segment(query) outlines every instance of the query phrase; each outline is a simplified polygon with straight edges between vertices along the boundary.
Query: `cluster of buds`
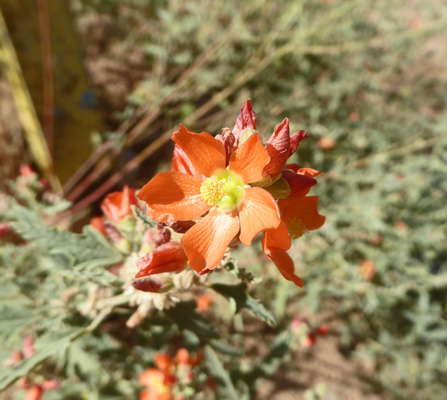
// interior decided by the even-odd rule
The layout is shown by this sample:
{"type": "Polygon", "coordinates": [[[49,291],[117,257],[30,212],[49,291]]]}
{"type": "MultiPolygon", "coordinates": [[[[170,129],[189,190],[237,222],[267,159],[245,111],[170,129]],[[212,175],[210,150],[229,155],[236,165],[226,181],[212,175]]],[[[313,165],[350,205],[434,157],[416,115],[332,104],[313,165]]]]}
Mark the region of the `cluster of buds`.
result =
{"type": "Polygon", "coordinates": [[[139,377],[139,382],[147,388],[140,394],[140,400],[183,400],[192,399],[197,392],[203,393],[208,390],[214,389],[214,382],[208,378],[201,368],[203,357],[200,355],[192,356],[187,349],[181,348],[176,352],[175,357],[171,358],[167,353],[159,353],[154,356],[154,361],[157,368],[150,368],[141,373],[139,377]]]}
{"type": "Polygon", "coordinates": [[[324,336],[329,333],[329,326],[326,324],[322,324],[315,326],[306,318],[300,318],[296,316],[292,319],[291,327],[292,331],[297,339],[299,346],[303,348],[311,348],[315,346],[318,337],[324,336]]]}
{"type": "MultiPolygon", "coordinates": [[[[41,377],[33,377],[33,379],[27,378],[20,379],[19,388],[27,391],[23,400],[40,400],[46,391],[57,389],[60,385],[59,381],[51,379],[44,379],[41,377]]],[[[10,367],[14,367],[24,359],[31,357],[34,353],[34,340],[32,336],[26,336],[23,341],[22,350],[13,352],[10,358],[5,361],[5,366],[10,367]]]]}
{"type": "MultiPolygon", "coordinates": [[[[147,223],[137,217],[136,211],[141,205],[135,195],[135,189],[125,186],[123,190],[108,194],[100,204],[104,216],[92,218],[91,226],[105,236],[124,256],[124,262],[111,268],[111,272],[119,276],[124,280],[123,295],[127,297],[129,306],[138,308],[127,322],[127,327],[134,327],[138,325],[155,309],[162,310],[170,307],[179,300],[179,294],[189,289],[193,284],[205,280],[192,270],[186,268],[188,260],[182,246],[175,236],[189,228],[189,224],[176,224],[171,227],[161,223],[148,227],[147,223]]],[[[86,314],[94,307],[96,302],[104,293],[98,296],[98,289],[90,296],[95,301],[89,301],[82,313],[86,314]]]]}

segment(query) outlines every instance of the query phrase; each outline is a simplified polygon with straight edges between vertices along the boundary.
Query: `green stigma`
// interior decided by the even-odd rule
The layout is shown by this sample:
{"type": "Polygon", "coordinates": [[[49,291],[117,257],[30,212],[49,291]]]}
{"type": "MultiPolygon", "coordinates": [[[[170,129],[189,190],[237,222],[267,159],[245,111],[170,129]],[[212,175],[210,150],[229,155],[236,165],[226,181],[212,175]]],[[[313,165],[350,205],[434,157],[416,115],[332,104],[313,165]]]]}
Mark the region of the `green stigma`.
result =
{"type": "Polygon", "coordinates": [[[204,181],[200,188],[200,193],[202,198],[208,205],[212,206],[216,205],[223,210],[228,211],[235,209],[239,204],[242,198],[244,191],[244,184],[242,179],[238,175],[227,171],[223,170],[217,172],[217,173],[204,181]]]}

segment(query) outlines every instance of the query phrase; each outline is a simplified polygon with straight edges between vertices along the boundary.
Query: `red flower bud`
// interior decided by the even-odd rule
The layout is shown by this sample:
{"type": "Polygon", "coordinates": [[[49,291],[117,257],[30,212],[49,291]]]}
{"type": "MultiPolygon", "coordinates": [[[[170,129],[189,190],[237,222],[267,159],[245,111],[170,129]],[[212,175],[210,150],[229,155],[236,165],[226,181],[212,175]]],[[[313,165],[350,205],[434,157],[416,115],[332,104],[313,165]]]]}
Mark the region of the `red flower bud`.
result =
{"type": "Polygon", "coordinates": [[[40,400],[44,392],[43,388],[40,386],[34,386],[30,388],[25,395],[24,400],[40,400]]]}
{"type": "Polygon", "coordinates": [[[155,274],[167,272],[178,272],[182,270],[186,267],[188,261],[182,245],[179,242],[171,241],[160,246],[153,251],[147,254],[137,265],[140,271],[137,274],[135,278],[139,278],[155,274]]]}
{"type": "Polygon", "coordinates": [[[240,115],[237,117],[235,125],[233,128],[232,132],[236,139],[237,140],[239,136],[242,131],[248,128],[256,130],[256,118],[257,114],[253,111],[251,101],[249,98],[243,105],[241,109],[240,115]]]}
{"type": "Polygon", "coordinates": [[[126,185],[122,192],[117,191],[109,194],[105,197],[101,204],[101,209],[108,219],[109,218],[113,223],[118,223],[125,218],[133,215],[131,205],[137,205],[138,203],[137,199],[135,196],[135,189],[130,188],[126,185]]]}

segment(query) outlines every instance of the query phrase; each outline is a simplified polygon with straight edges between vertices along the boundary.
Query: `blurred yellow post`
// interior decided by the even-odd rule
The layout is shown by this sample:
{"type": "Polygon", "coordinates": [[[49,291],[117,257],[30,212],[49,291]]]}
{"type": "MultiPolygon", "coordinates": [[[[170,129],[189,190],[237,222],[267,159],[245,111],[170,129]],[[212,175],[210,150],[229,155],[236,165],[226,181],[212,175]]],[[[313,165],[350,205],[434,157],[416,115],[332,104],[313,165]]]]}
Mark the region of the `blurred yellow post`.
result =
{"type": "MultiPolygon", "coordinates": [[[[102,111],[94,108],[94,94],[89,84],[88,77],[84,68],[83,49],[79,41],[70,9],[70,2],[58,0],[46,0],[48,15],[48,25],[44,26],[51,40],[51,55],[53,74],[52,89],[53,93],[54,142],[53,153],[54,171],[60,182],[65,183],[92,152],[91,133],[104,131],[102,111]]],[[[39,3],[35,0],[0,0],[0,4],[10,36],[10,42],[14,46],[23,74],[22,78],[26,83],[38,118],[42,121],[44,117],[44,94],[46,84],[42,67],[42,47],[38,15],[39,3]]],[[[39,132],[42,136],[42,127],[39,132]]]]}
{"type": "Polygon", "coordinates": [[[47,178],[54,190],[58,190],[61,187],[53,172],[53,166],[49,151],[32,101],[27,86],[23,77],[22,71],[9,35],[2,13],[0,8],[0,63],[3,71],[10,84],[19,119],[24,130],[29,147],[38,166],[42,171],[43,175],[47,178]]]}

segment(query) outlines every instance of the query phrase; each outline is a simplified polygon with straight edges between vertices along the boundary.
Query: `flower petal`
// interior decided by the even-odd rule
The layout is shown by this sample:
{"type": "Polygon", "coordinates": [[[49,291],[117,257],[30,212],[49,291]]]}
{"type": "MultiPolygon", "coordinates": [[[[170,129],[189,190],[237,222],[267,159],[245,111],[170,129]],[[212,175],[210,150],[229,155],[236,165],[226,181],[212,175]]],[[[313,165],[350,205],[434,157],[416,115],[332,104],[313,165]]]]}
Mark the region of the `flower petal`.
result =
{"type": "Polygon", "coordinates": [[[312,186],[317,184],[316,180],[305,175],[300,174],[296,174],[290,171],[283,171],[282,175],[284,179],[286,179],[289,184],[291,189],[289,197],[299,197],[306,196],[309,192],[312,186]]]}
{"type": "Polygon", "coordinates": [[[294,219],[298,219],[305,225],[307,230],[314,230],[319,228],[325,223],[325,217],[319,214],[317,206],[319,197],[317,196],[307,196],[305,197],[298,197],[279,200],[278,204],[280,208],[283,221],[288,224],[294,219]]]}
{"type": "Polygon", "coordinates": [[[224,144],[206,132],[196,133],[188,129],[180,124],[179,131],[173,133],[172,140],[179,145],[191,162],[194,168],[201,174],[209,178],[213,174],[218,170],[226,169],[226,154],[224,144]]]}
{"type": "Polygon", "coordinates": [[[201,180],[195,177],[177,172],[162,172],[157,175],[147,184],[141,189],[137,196],[141,200],[146,202],[148,206],[148,215],[157,222],[171,223],[175,220],[186,221],[193,220],[204,214],[210,208],[202,199],[200,193],[201,180]]]}
{"type": "Polygon", "coordinates": [[[188,257],[189,263],[195,271],[200,272],[206,269],[210,270],[216,267],[220,262],[229,244],[239,231],[239,221],[236,212],[226,213],[216,207],[211,210],[208,215],[197,223],[185,233],[181,240],[183,246],[188,257]]]}
{"type": "Polygon", "coordinates": [[[288,231],[288,227],[282,220],[280,224],[277,229],[272,229],[265,231],[262,240],[262,245],[264,249],[274,248],[278,248],[284,250],[288,250],[291,246],[291,240],[288,231]]]}
{"type": "Polygon", "coordinates": [[[164,373],[161,371],[155,368],[149,368],[142,372],[139,376],[139,382],[143,385],[149,387],[159,385],[163,383],[164,377],[164,373]]]}
{"type": "Polygon", "coordinates": [[[279,227],[281,221],[277,204],[272,196],[264,189],[256,187],[246,188],[239,209],[239,215],[241,230],[239,240],[246,245],[250,245],[254,237],[259,233],[266,230],[279,227]]]}
{"type": "Polygon", "coordinates": [[[243,179],[244,183],[249,183],[261,181],[263,178],[263,169],[269,162],[270,158],[267,151],[262,144],[258,134],[254,132],[232,155],[229,164],[229,170],[239,175],[243,179]]]}
{"type": "Polygon", "coordinates": [[[308,177],[313,178],[317,176],[322,175],[323,173],[317,170],[310,168],[300,168],[297,172],[297,174],[303,175],[308,177]]]}
{"type": "Polygon", "coordinates": [[[174,364],[174,361],[168,354],[164,353],[158,353],[154,355],[154,361],[159,370],[160,370],[166,374],[167,374],[174,364]]]}
{"type": "Polygon", "coordinates": [[[135,277],[135,278],[139,278],[150,275],[166,272],[178,272],[182,270],[186,267],[188,261],[182,245],[179,242],[171,241],[161,245],[151,252],[150,252],[137,264],[139,271],[135,277]]]}
{"type": "Polygon", "coordinates": [[[286,118],[279,124],[274,128],[274,132],[266,144],[266,148],[270,157],[270,161],[265,168],[264,171],[273,177],[278,176],[285,165],[288,158],[289,158],[290,144],[290,137],[289,120],[286,118]]]}
{"type": "Polygon", "coordinates": [[[202,175],[198,172],[196,170],[192,164],[191,161],[186,154],[178,144],[175,144],[172,163],[171,164],[171,170],[194,176],[202,179],[202,175]]]}
{"type": "Polygon", "coordinates": [[[305,286],[303,280],[297,276],[294,272],[294,265],[293,261],[289,255],[283,250],[275,248],[272,248],[268,250],[270,251],[265,253],[268,258],[274,263],[283,276],[285,278],[290,281],[294,282],[297,286],[301,287],[305,286]]]}
{"type": "Polygon", "coordinates": [[[137,200],[135,196],[135,188],[130,188],[126,185],[122,192],[119,191],[108,194],[101,203],[100,207],[106,217],[114,223],[118,223],[126,217],[133,215],[131,205],[137,205],[137,200]]]}
{"type": "Polygon", "coordinates": [[[308,138],[308,137],[307,133],[303,130],[298,131],[300,132],[295,132],[290,138],[290,144],[289,157],[293,154],[294,154],[302,140],[308,138]]]}
{"type": "Polygon", "coordinates": [[[241,109],[240,115],[237,117],[235,125],[232,132],[235,137],[237,141],[240,133],[247,128],[256,129],[256,118],[257,114],[253,111],[251,101],[249,98],[243,105],[241,109]]]}

